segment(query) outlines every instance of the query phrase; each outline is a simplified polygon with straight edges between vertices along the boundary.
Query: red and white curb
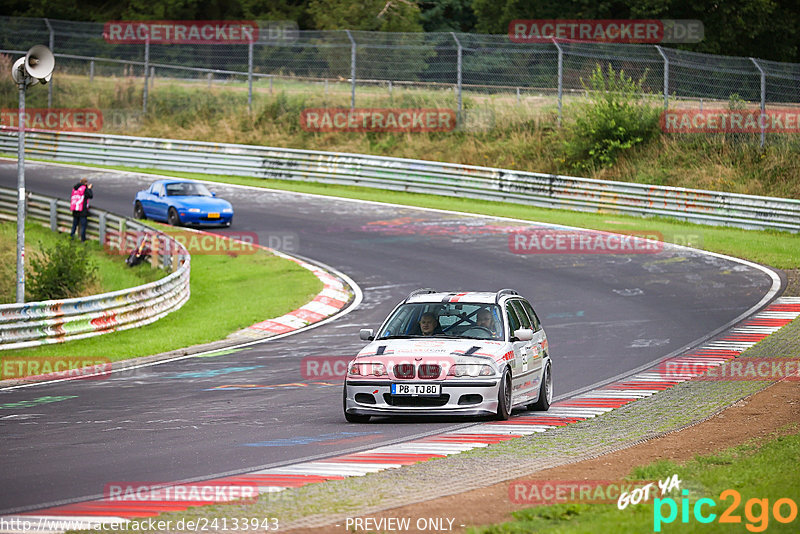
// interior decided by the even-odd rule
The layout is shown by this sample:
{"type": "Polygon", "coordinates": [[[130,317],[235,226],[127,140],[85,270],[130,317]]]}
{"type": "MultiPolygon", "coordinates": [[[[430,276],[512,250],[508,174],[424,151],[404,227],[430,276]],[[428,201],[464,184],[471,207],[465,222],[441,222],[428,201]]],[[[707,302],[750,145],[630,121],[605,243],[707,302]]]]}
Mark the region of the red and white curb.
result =
{"type": "MultiPolygon", "coordinates": [[[[305,485],[367,474],[443,457],[563,426],[589,419],[694,378],[703,371],[667,378],[660,372],[649,370],[553,404],[548,412],[529,412],[506,421],[489,422],[457,431],[341,456],[206,481],[213,484],[257,486],[260,494],[270,494],[305,485]]],[[[199,503],[176,501],[109,501],[101,499],[50,508],[11,516],[0,517],[0,533],[19,533],[24,529],[8,527],[25,521],[39,532],[62,532],[68,529],[90,529],[100,524],[123,523],[140,518],[154,517],[163,512],[185,510],[199,503]]],[[[709,369],[729,361],[800,316],[800,297],[784,297],[730,330],[727,334],[681,356],[666,361],[695,364],[702,362],[702,368],[709,369]]]]}

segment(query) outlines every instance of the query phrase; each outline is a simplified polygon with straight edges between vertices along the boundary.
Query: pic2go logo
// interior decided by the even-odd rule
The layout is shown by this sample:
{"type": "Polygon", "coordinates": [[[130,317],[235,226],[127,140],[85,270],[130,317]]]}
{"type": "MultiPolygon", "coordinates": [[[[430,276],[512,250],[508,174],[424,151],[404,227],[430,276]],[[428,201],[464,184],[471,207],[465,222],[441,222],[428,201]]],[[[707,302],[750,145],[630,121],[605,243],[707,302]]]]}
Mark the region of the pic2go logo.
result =
{"type": "MultiPolygon", "coordinates": [[[[714,521],[718,516],[708,509],[716,508],[717,504],[712,498],[702,498],[697,500],[692,507],[689,503],[688,490],[684,489],[682,493],[683,497],[680,506],[672,497],[654,499],[653,520],[654,532],[661,532],[663,524],[671,524],[676,520],[680,508],[681,523],[688,524],[690,520],[690,508],[696,522],[707,524],[714,521]],[[665,506],[669,510],[665,516],[665,506]]],[[[768,528],[770,515],[777,521],[784,524],[793,522],[797,517],[798,510],[797,505],[792,499],[782,498],[775,501],[770,509],[769,499],[750,498],[744,505],[744,513],[747,520],[746,529],[751,532],[762,532],[768,528]]],[[[719,497],[721,501],[733,500],[728,507],[719,517],[718,523],[737,524],[742,522],[741,516],[736,513],[742,499],[740,494],[737,490],[729,489],[721,492],[719,497]]]]}

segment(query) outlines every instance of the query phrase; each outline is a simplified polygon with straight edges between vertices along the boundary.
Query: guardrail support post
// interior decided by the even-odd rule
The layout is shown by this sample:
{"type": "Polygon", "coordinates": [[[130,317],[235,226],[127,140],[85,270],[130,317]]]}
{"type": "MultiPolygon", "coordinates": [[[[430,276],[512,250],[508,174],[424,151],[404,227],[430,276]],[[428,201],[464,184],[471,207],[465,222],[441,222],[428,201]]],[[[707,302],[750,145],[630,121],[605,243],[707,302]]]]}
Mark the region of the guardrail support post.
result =
{"type": "Polygon", "coordinates": [[[759,122],[760,128],[760,145],[762,149],[765,145],[765,118],[766,120],[765,111],[766,89],[766,81],[765,72],[758,63],[755,58],[751,57],[749,58],[760,72],[760,118],[759,122]]]}
{"type": "Polygon", "coordinates": [[[457,102],[458,122],[460,123],[461,119],[462,105],[462,57],[463,49],[461,44],[454,32],[450,32],[457,45],[457,102]]]}
{"type": "Polygon", "coordinates": [[[100,212],[98,219],[98,235],[99,241],[101,246],[104,246],[106,242],[106,212],[100,212]]]}
{"type": "Polygon", "coordinates": [[[351,43],[351,109],[355,109],[355,100],[356,78],[356,43],[352,36],[350,30],[345,30],[349,39],[351,43]]]}
{"type": "Polygon", "coordinates": [[[58,214],[57,210],[58,206],[58,199],[51,199],[49,203],[50,205],[50,209],[49,213],[50,219],[50,229],[54,232],[58,230],[58,214]]]}
{"type": "Polygon", "coordinates": [[[664,85],[663,89],[664,105],[665,112],[668,108],[669,82],[669,60],[668,58],[659,45],[655,45],[656,50],[658,51],[664,61],[664,85]]]}
{"type": "Polygon", "coordinates": [[[125,219],[121,219],[119,225],[119,249],[121,254],[124,254],[127,248],[126,246],[127,242],[127,223],[125,219]]]}

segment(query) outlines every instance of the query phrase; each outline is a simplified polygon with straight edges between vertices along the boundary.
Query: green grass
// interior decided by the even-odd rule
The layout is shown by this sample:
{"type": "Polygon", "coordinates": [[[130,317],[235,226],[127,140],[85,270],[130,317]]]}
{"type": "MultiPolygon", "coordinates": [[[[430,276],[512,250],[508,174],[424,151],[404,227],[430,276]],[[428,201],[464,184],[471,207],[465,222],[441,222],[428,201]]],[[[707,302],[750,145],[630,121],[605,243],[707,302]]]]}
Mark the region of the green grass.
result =
{"type": "MultiPolygon", "coordinates": [[[[125,289],[154,281],[164,276],[166,272],[143,265],[131,270],[124,263],[125,257],[115,254],[107,254],[98,242],[88,241],[81,245],[87,247],[91,255],[91,260],[97,267],[97,283],[85,294],[95,294],[125,289]]],[[[11,222],[0,222],[0,302],[13,304],[16,300],[16,224],[11,222]]],[[[38,224],[26,224],[26,260],[38,255],[43,248],[50,248],[58,242],[69,238],[66,234],[58,234],[38,224]]]]}
{"type": "Polygon", "coordinates": [[[182,308],[147,326],[57,345],[50,345],[30,349],[3,351],[0,357],[45,355],[62,356],[95,356],[108,358],[112,361],[158,353],[225,338],[230,333],[260,321],[279,316],[308,302],[322,289],[322,283],[309,271],[288,260],[283,259],[259,249],[255,254],[233,256],[223,255],[193,255],[191,271],[191,298],[182,308]]]}
{"type": "MultiPolygon", "coordinates": [[[[674,498],[677,515],[671,523],[661,522],[660,532],[760,532],[797,532],[800,518],[783,525],[772,514],[776,500],[787,498],[800,506],[800,493],[797,482],[797,463],[800,458],[800,434],[795,433],[767,440],[757,440],[707,456],[699,456],[684,465],[663,461],[633,469],[629,478],[633,480],[664,480],[676,473],[681,481],[681,490],[689,491],[686,496],[677,491],[663,499],[674,498]],[[715,520],[708,524],[698,523],[693,513],[694,505],[700,497],[712,499],[716,505],[705,504],[702,508],[703,515],[716,514],[715,520]],[[733,517],[739,516],[741,524],[719,523],[720,515],[730,507],[733,517]],[[731,489],[737,491],[742,500],[735,509],[733,497],[719,498],[722,492],[731,489]],[[689,514],[685,524],[682,517],[683,498],[688,498],[689,514]],[[764,510],[750,499],[768,499],[768,510],[764,510]]],[[[642,503],[619,510],[616,504],[565,503],[524,509],[513,513],[514,521],[490,526],[468,529],[469,534],[511,534],[537,532],[567,533],[610,532],[654,532],[656,511],[660,509],[661,517],[670,517],[670,504],[658,504],[652,500],[647,503],[642,503]]],[[[781,514],[787,517],[790,512],[789,505],[783,504],[781,514]]]]}
{"type": "Polygon", "coordinates": [[[757,231],[695,224],[659,217],[649,218],[603,213],[588,213],[532,207],[518,204],[410,193],[376,190],[364,187],[320,184],[314,183],[203,174],[122,167],[101,167],[128,171],[181,177],[339,197],[350,198],[513,218],[609,231],[634,231],[659,232],[666,241],[742,258],[782,269],[800,268],[800,235],[771,230],[757,231]]]}

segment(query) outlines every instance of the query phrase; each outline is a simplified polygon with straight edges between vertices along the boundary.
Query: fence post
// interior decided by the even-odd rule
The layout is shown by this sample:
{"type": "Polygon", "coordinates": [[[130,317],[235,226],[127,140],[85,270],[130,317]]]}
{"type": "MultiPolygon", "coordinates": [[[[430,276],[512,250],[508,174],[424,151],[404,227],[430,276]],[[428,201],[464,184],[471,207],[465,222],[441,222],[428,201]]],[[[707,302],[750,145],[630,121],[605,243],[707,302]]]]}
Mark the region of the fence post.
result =
{"type": "Polygon", "coordinates": [[[458,120],[460,123],[462,108],[462,57],[463,49],[461,44],[454,32],[450,32],[457,45],[457,104],[458,120]]]}
{"type": "Polygon", "coordinates": [[[148,96],[148,84],[149,62],[149,54],[150,50],[149,35],[145,39],[145,47],[144,70],[144,79],[143,102],[143,113],[146,114],[147,112],[148,96]]]}
{"type": "Polygon", "coordinates": [[[95,61],[93,60],[90,61],[90,67],[89,78],[90,83],[93,82],[94,77],[95,65],[95,61]]]}
{"type": "Polygon", "coordinates": [[[562,124],[563,114],[563,103],[562,99],[563,95],[563,50],[554,37],[552,40],[558,51],[558,122],[558,127],[560,128],[562,124]]]}
{"type": "Polygon", "coordinates": [[[356,78],[356,43],[352,36],[350,30],[345,30],[349,39],[351,43],[351,109],[355,109],[355,100],[356,78]]]}
{"type": "MultiPolygon", "coordinates": [[[[48,29],[49,33],[49,45],[50,51],[54,53],[54,31],[51,24],[48,18],[44,18],[44,21],[48,29]]],[[[47,105],[48,109],[52,107],[53,87],[53,79],[51,78],[48,84],[48,103],[47,105]]]]}
{"type": "Polygon", "coordinates": [[[762,149],[765,144],[765,110],[766,88],[766,81],[765,72],[758,63],[755,58],[751,57],[749,58],[760,72],[760,116],[759,120],[760,130],[760,145],[762,149]]]}
{"type": "Polygon", "coordinates": [[[664,110],[666,111],[668,108],[669,80],[669,59],[658,44],[654,46],[664,60],[664,86],[663,90],[664,102],[664,110]]]}
{"type": "Polygon", "coordinates": [[[248,108],[250,113],[252,113],[252,102],[253,80],[253,51],[254,45],[251,39],[248,46],[248,108]]]}

